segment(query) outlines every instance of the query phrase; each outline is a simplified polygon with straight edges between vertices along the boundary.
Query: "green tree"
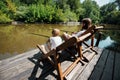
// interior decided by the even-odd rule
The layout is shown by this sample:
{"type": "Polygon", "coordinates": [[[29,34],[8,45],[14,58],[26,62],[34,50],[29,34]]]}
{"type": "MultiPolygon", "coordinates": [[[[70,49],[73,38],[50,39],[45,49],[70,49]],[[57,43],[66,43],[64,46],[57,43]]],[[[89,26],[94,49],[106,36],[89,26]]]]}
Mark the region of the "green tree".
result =
{"type": "Polygon", "coordinates": [[[120,9],[120,0],[115,0],[115,3],[117,4],[119,11],[120,9]]]}
{"type": "MultiPolygon", "coordinates": [[[[33,4],[38,2],[38,0],[20,0],[20,2],[28,5],[33,4]]],[[[39,1],[40,1],[41,0],[39,0],[39,1]]]]}
{"type": "Polygon", "coordinates": [[[19,1],[21,0],[11,0],[15,5],[17,7],[18,7],[23,5],[24,4],[19,1]]]}
{"type": "Polygon", "coordinates": [[[105,5],[104,5],[100,8],[100,12],[102,16],[104,16],[111,12],[116,10],[116,5],[113,3],[109,3],[105,5]]]}
{"type": "Polygon", "coordinates": [[[54,12],[52,21],[53,23],[62,22],[66,21],[66,19],[63,13],[63,10],[58,8],[59,9],[55,9],[55,14],[54,12]]]}
{"type": "Polygon", "coordinates": [[[7,8],[6,2],[7,1],[4,0],[0,1],[0,17],[1,15],[0,19],[0,23],[10,23],[12,21],[9,17],[9,15],[7,15],[8,11],[8,6],[7,8]]]}
{"type": "Polygon", "coordinates": [[[24,6],[19,6],[18,8],[17,6],[17,10],[15,15],[14,16],[14,20],[19,21],[25,22],[24,21],[26,20],[28,15],[27,14],[29,11],[28,7],[24,6]]]}
{"type": "Polygon", "coordinates": [[[84,14],[83,17],[87,17],[91,18],[94,23],[98,23],[100,19],[100,11],[99,7],[95,1],[87,0],[85,0],[83,3],[83,7],[85,11],[84,10],[84,14]]]}
{"type": "Polygon", "coordinates": [[[0,3],[0,9],[3,13],[6,12],[7,12],[7,7],[4,0],[3,1],[1,0],[0,3]]]}
{"type": "Polygon", "coordinates": [[[44,4],[47,5],[51,5],[51,7],[53,3],[55,6],[54,2],[55,4],[54,0],[44,0],[44,4]]]}
{"type": "Polygon", "coordinates": [[[0,20],[0,24],[5,23],[10,23],[12,21],[6,14],[2,13],[1,9],[0,12],[0,17],[1,15],[0,20]]]}
{"type": "Polygon", "coordinates": [[[80,0],[68,0],[67,3],[69,5],[72,12],[75,12],[78,19],[79,20],[83,18],[84,17],[82,17],[85,10],[82,8],[82,3],[81,5],[80,0]]]}
{"type": "Polygon", "coordinates": [[[77,11],[75,10],[79,9],[81,4],[80,5],[80,0],[68,0],[67,3],[68,5],[69,3],[70,9],[73,11],[77,11]]]}
{"type": "Polygon", "coordinates": [[[10,18],[13,19],[16,12],[16,7],[15,3],[14,3],[10,0],[6,0],[7,8],[8,9],[6,13],[7,13],[10,18]]]}
{"type": "Polygon", "coordinates": [[[109,13],[104,17],[104,23],[113,24],[120,24],[120,11],[113,11],[109,13]]]}
{"type": "MultiPolygon", "coordinates": [[[[112,14],[113,11],[116,11],[117,9],[116,8],[117,7],[116,4],[113,2],[113,3],[109,3],[103,6],[100,8],[100,13],[101,13],[101,21],[102,23],[108,23],[113,21],[108,21],[108,19],[107,18],[110,18],[110,15],[112,16],[111,14],[112,14]],[[108,16],[109,16],[109,17],[108,16]]],[[[113,18],[113,17],[112,18],[113,18]]],[[[113,19],[112,19],[113,20],[113,19]]]]}
{"type": "Polygon", "coordinates": [[[62,11],[64,12],[68,9],[70,9],[70,7],[67,3],[68,0],[60,0],[56,1],[56,6],[59,10],[59,8],[64,10],[62,11]]]}
{"type": "Polygon", "coordinates": [[[15,13],[16,11],[16,5],[10,0],[6,0],[9,11],[15,13]]]}

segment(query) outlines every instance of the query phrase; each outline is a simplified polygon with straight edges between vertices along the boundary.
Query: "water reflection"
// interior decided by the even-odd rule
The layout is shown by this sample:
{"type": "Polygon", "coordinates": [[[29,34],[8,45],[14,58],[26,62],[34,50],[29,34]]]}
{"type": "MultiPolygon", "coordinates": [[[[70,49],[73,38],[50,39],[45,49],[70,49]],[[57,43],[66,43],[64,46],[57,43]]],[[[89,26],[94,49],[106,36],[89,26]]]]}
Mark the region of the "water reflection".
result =
{"type": "Polygon", "coordinates": [[[116,42],[112,40],[111,39],[109,35],[107,38],[106,36],[106,39],[100,41],[99,46],[100,48],[104,48],[109,46],[114,43],[116,42]]]}

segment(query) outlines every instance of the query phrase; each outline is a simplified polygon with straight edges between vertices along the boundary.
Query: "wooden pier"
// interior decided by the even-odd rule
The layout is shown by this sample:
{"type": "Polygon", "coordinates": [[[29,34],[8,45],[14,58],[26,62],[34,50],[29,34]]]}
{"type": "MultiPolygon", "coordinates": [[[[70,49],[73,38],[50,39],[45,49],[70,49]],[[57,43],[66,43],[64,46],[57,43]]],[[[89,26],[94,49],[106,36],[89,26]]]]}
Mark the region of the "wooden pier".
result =
{"type": "MultiPolygon", "coordinates": [[[[0,80],[57,80],[57,72],[51,65],[47,60],[41,61],[37,60],[40,58],[41,54],[38,49],[36,49],[31,51],[30,51],[7,59],[3,60],[0,61],[0,80]]],[[[95,49],[98,53],[99,54],[92,53],[94,52],[86,51],[84,54],[85,57],[90,61],[88,62],[84,60],[78,63],[76,67],[65,77],[68,80],[120,80],[120,53],[116,51],[116,52],[111,50],[105,49],[95,48],[95,49]],[[84,66],[83,64],[84,62],[84,66]]],[[[72,59],[71,58],[70,60],[69,57],[65,58],[61,65],[62,65],[62,70],[64,70],[72,63],[72,59]]],[[[63,54],[61,55],[65,55],[67,54],[63,54]]]]}

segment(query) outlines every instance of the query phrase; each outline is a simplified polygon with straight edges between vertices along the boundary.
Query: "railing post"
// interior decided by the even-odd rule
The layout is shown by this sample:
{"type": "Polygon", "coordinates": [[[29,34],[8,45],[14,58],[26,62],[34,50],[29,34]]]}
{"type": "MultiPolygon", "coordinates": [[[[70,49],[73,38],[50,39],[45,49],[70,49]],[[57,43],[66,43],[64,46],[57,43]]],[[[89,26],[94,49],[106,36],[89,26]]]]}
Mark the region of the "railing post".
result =
{"type": "Polygon", "coordinates": [[[96,44],[94,45],[98,47],[99,43],[101,38],[102,32],[99,32],[96,44]]]}
{"type": "Polygon", "coordinates": [[[93,49],[94,43],[94,35],[92,35],[91,40],[91,46],[93,49]]]}

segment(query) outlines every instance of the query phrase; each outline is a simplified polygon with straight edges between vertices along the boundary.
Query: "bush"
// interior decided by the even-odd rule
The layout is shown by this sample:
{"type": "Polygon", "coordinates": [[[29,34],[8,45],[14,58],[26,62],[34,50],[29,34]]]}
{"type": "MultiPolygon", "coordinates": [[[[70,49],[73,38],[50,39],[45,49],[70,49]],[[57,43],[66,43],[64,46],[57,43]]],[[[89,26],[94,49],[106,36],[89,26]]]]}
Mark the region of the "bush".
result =
{"type": "Polygon", "coordinates": [[[14,20],[19,21],[25,22],[24,21],[26,20],[28,11],[28,7],[23,6],[19,6],[17,9],[16,14],[15,12],[14,20]]]}
{"type": "Polygon", "coordinates": [[[73,12],[69,10],[66,10],[66,12],[64,14],[67,19],[68,23],[70,21],[77,21],[78,20],[76,14],[73,12]]]}
{"type": "Polygon", "coordinates": [[[115,24],[120,24],[120,11],[112,11],[112,12],[105,16],[104,19],[104,23],[115,24]]]}
{"type": "Polygon", "coordinates": [[[52,21],[53,23],[60,22],[64,22],[65,20],[64,16],[63,11],[62,9],[56,9],[54,15],[53,13],[53,17],[52,21]]]}
{"type": "Polygon", "coordinates": [[[13,21],[5,14],[3,14],[0,10],[0,17],[1,15],[0,19],[0,23],[9,23],[13,21]]]}
{"type": "Polygon", "coordinates": [[[70,11],[69,9],[67,10],[63,13],[63,10],[61,9],[56,9],[55,14],[54,12],[53,20],[51,21],[56,22],[63,22],[76,21],[78,20],[76,14],[75,13],[70,11]]]}

